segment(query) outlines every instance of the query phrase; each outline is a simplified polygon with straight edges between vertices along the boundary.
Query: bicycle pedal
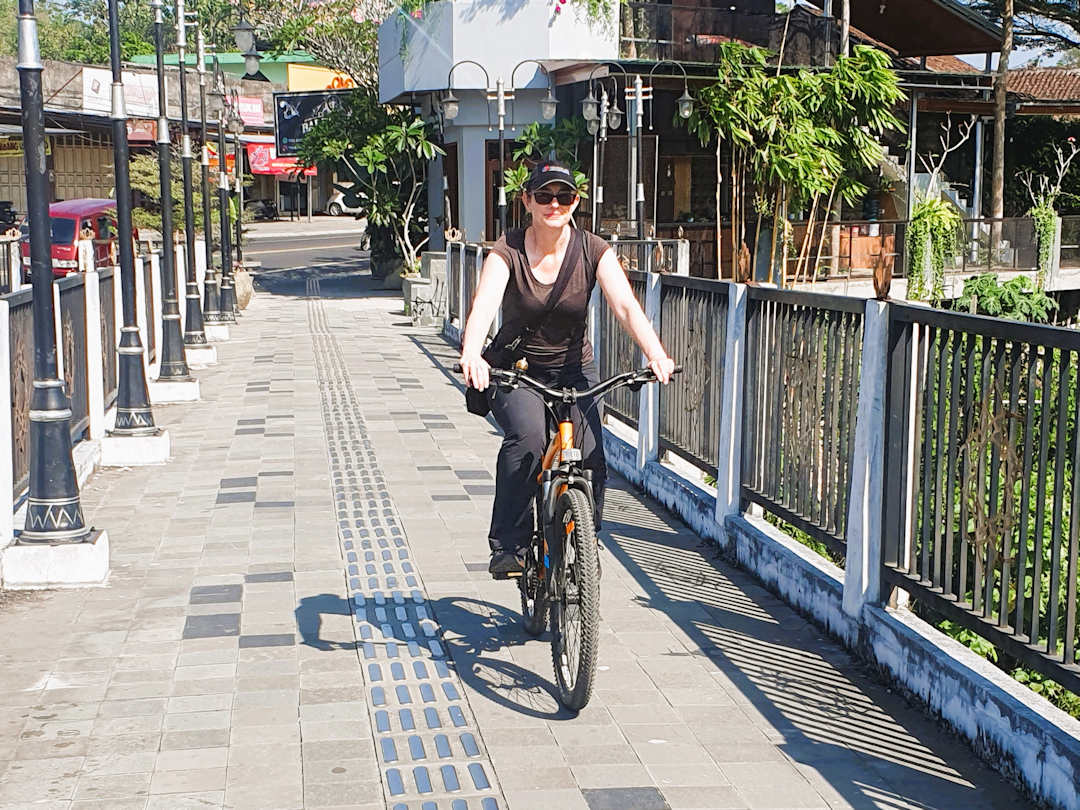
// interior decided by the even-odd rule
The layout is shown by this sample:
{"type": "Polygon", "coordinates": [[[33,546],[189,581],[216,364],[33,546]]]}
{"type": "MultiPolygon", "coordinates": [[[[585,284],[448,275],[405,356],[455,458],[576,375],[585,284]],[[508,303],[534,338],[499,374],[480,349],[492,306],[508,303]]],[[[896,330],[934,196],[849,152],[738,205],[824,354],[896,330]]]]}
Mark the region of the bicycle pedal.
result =
{"type": "Polygon", "coordinates": [[[498,573],[491,574],[494,580],[498,580],[519,579],[523,574],[523,572],[504,572],[498,573]]]}

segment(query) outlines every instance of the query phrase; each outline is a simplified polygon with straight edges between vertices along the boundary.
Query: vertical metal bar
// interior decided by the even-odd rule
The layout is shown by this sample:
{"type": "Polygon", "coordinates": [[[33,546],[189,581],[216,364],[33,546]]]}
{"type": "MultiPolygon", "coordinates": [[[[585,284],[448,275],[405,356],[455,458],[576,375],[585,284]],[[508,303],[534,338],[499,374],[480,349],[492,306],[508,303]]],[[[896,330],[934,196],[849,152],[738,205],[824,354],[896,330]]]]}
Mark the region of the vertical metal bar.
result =
{"type": "MultiPolygon", "coordinates": [[[[1011,527],[1015,512],[1015,487],[1011,479],[1018,473],[1011,455],[1006,464],[1005,485],[1003,489],[1003,509],[1008,518],[1009,530],[1002,539],[1003,551],[1001,559],[1000,600],[998,612],[998,625],[1002,627],[1008,626],[1009,598],[1012,576],[1011,564],[1014,531],[1011,527]]],[[[1009,375],[1009,398],[1006,410],[1008,425],[1008,441],[1010,449],[1017,446],[1017,426],[1019,422],[1019,405],[1018,401],[1022,371],[1022,351],[1020,342],[1012,342],[1009,375]]],[[[1022,536],[1019,543],[1024,544],[1022,536]]]]}
{"type": "MultiPolygon", "coordinates": [[[[1080,468],[1080,392],[1076,391],[1077,386],[1075,374],[1069,373],[1068,384],[1074,403],[1072,446],[1072,468],[1069,541],[1066,577],[1066,606],[1062,661],[1065,665],[1073,665],[1076,661],[1076,645],[1077,637],[1076,628],[1078,573],[1078,545],[1080,545],[1080,490],[1076,482],[1076,476],[1080,468]]],[[[1069,369],[1075,369],[1077,360],[1073,358],[1069,369]]]]}
{"type": "Polygon", "coordinates": [[[781,486],[783,457],[781,447],[786,417],[786,392],[790,386],[788,375],[788,357],[789,325],[788,320],[789,308],[771,301],[769,321],[773,331],[773,355],[776,372],[772,379],[776,386],[770,429],[770,459],[769,470],[771,477],[767,485],[767,491],[772,497],[776,497],[781,486]]]}
{"type": "Polygon", "coordinates": [[[822,495],[818,517],[818,523],[827,531],[831,533],[836,531],[836,523],[834,517],[834,509],[836,501],[836,488],[834,484],[834,468],[839,426],[837,420],[840,387],[833,387],[836,380],[836,344],[837,322],[842,319],[843,314],[831,313],[825,332],[825,366],[824,415],[825,423],[821,479],[822,495]]]}
{"type": "Polygon", "coordinates": [[[920,372],[922,383],[922,426],[923,432],[922,443],[923,447],[921,461],[922,483],[921,512],[918,526],[920,539],[918,546],[912,545],[910,570],[917,568],[920,580],[926,582],[929,578],[929,551],[932,544],[933,515],[932,506],[934,442],[934,400],[936,384],[936,358],[941,330],[933,327],[927,327],[926,350],[920,372]]]}
{"type": "MultiPolygon", "coordinates": [[[[982,341],[982,350],[980,373],[979,406],[976,429],[982,433],[982,439],[978,448],[979,452],[977,472],[977,494],[975,498],[976,521],[989,509],[987,491],[987,444],[993,444],[989,441],[990,421],[992,414],[992,394],[991,359],[994,343],[992,339],[984,337],[982,341]]],[[[972,584],[972,610],[986,612],[983,594],[991,538],[976,535],[974,544],[975,566],[972,584]]]]}
{"type": "Polygon", "coordinates": [[[888,352],[886,382],[884,486],[881,560],[884,567],[894,568],[899,565],[906,508],[904,503],[907,464],[906,453],[908,427],[907,422],[907,374],[910,363],[908,359],[911,338],[909,325],[890,319],[888,331],[888,352]]]}
{"type": "MultiPolygon", "coordinates": [[[[999,442],[993,440],[997,435],[998,420],[1004,417],[1004,389],[1006,341],[999,339],[996,343],[996,349],[992,372],[991,391],[986,393],[991,407],[990,417],[992,428],[990,449],[991,457],[987,513],[989,517],[989,526],[996,527],[999,504],[1001,480],[1001,453],[999,442]]],[[[993,602],[994,587],[1000,556],[997,545],[999,534],[995,527],[986,539],[986,554],[984,590],[984,617],[992,618],[995,606],[993,602]]]]}
{"type": "Polygon", "coordinates": [[[1024,614],[1026,591],[1027,567],[1027,543],[1030,509],[1031,482],[1033,470],[1033,460],[1034,420],[1036,383],[1038,363],[1038,349],[1035,345],[1029,344],[1026,351],[1027,359],[1026,405],[1024,417],[1023,474],[1021,485],[1020,522],[1018,550],[1019,557],[1016,570],[1016,604],[1013,625],[1015,634],[1023,636],[1026,625],[1024,614]]]}
{"type": "Polygon", "coordinates": [[[1061,555],[1063,542],[1063,500],[1065,465],[1067,446],[1066,440],[1067,426],[1069,362],[1071,352],[1062,349],[1056,350],[1059,358],[1058,371],[1058,398],[1055,443],[1054,502],[1054,514],[1051,544],[1050,587],[1047,600],[1049,609],[1047,633],[1047,652],[1052,655],[1056,653],[1058,640],[1058,619],[1060,604],[1061,555]]]}
{"type": "Polygon", "coordinates": [[[947,462],[946,406],[950,396],[948,389],[948,365],[951,354],[949,350],[950,341],[954,334],[946,330],[940,330],[938,346],[938,362],[936,378],[936,414],[935,467],[933,490],[934,501],[932,535],[933,539],[932,558],[932,565],[927,577],[936,587],[942,584],[943,523],[948,522],[948,518],[943,512],[943,490],[947,485],[945,478],[945,470],[947,462]]]}
{"type": "Polygon", "coordinates": [[[975,462],[970,444],[970,440],[973,424],[973,410],[975,398],[975,358],[980,339],[972,333],[967,335],[965,364],[966,370],[963,411],[963,437],[961,477],[961,512],[960,523],[961,543],[959,565],[959,584],[957,595],[961,602],[967,601],[967,586],[969,575],[970,534],[968,527],[970,510],[969,500],[972,469],[975,462]]]}
{"type": "Polygon", "coordinates": [[[1050,411],[1053,373],[1053,352],[1049,347],[1043,347],[1043,355],[1040,431],[1039,470],[1035,492],[1037,497],[1033,580],[1031,602],[1031,620],[1029,638],[1030,644],[1038,644],[1041,624],[1041,613],[1042,572],[1044,551],[1045,509],[1049,439],[1052,423],[1050,411]]]}
{"type": "MultiPolygon", "coordinates": [[[[849,479],[851,447],[850,432],[841,429],[838,436],[838,445],[836,477],[836,491],[833,520],[837,533],[841,533],[846,526],[846,489],[849,479]]],[[[838,349],[840,353],[839,386],[846,396],[851,396],[851,380],[853,373],[853,339],[852,332],[854,316],[848,313],[841,316],[839,324],[839,342],[838,349]]],[[[849,403],[843,402],[839,405],[841,409],[841,421],[846,423],[850,415],[849,403]]]]}
{"type": "Polygon", "coordinates": [[[947,596],[954,593],[954,537],[956,526],[955,512],[957,507],[956,500],[957,465],[958,446],[962,438],[960,422],[961,415],[962,379],[961,374],[962,364],[962,349],[964,334],[954,330],[951,339],[951,355],[950,418],[945,485],[946,489],[945,522],[945,536],[942,560],[942,593],[947,596]]]}

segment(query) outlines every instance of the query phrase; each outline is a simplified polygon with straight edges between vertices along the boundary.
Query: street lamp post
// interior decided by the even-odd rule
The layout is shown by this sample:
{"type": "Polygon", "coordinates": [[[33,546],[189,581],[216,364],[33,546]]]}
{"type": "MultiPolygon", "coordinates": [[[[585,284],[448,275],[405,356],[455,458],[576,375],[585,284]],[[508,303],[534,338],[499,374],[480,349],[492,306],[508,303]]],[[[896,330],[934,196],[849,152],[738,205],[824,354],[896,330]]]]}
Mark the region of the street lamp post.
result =
{"type": "Polygon", "coordinates": [[[166,381],[187,381],[190,377],[181,330],[179,309],[177,297],[173,234],[171,186],[170,145],[164,63],[164,35],[163,0],[150,0],[155,14],[154,27],[159,107],[157,138],[162,226],[162,257],[161,266],[163,346],[161,352],[162,357],[158,379],[166,381]]]}
{"type": "Polygon", "coordinates": [[[235,246],[237,263],[242,267],[243,263],[242,234],[242,224],[244,205],[243,182],[243,168],[241,142],[241,135],[243,131],[243,120],[240,114],[240,101],[238,91],[234,88],[232,92],[233,103],[229,121],[231,131],[233,135],[235,188],[237,204],[237,216],[235,222],[235,246]]]}
{"type": "MultiPolygon", "coordinates": [[[[496,79],[494,92],[490,89],[491,85],[490,77],[484,66],[473,60],[461,60],[450,67],[447,80],[448,92],[442,99],[443,115],[448,120],[453,120],[459,112],[459,99],[453,95],[452,78],[455,69],[464,64],[470,64],[479,68],[485,77],[485,94],[488,105],[488,124],[491,129],[490,102],[495,100],[498,126],[499,150],[498,203],[500,235],[506,232],[507,202],[505,188],[505,153],[506,101],[515,101],[515,75],[518,68],[527,63],[536,63],[549,79],[548,94],[540,103],[542,117],[546,120],[554,119],[557,102],[552,91],[550,74],[541,62],[533,59],[526,59],[516,65],[512,71],[509,91],[507,91],[501,77],[496,79]]],[[[511,114],[511,128],[515,127],[511,114]]]]}
{"type": "Polygon", "coordinates": [[[204,327],[195,264],[195,225],[193,201],[192,164],[193,158],[188,115],[186,79],[186,32],[188,24],[184,0],[177,0],[177,38],[182,134],[182,167],[184,202],[185,235],[186,303],[183,341],[187,346],[203,345],[207,343],[204,327]]]}
{"type": "Polygon", "coordinates": [[[82,512],[77,479],[72,458],[70,427],[71,413],[70,400],[58,376],[53,299],[53,282],[44,114],[41,77],[42,70],[33,0],[19,0],[19,33],[17,69],[19,74],[22,128],[27,190],[29,244],[33,293],[34,378],[30,404],[30,469],[28,509],[25,527],[19,538],[19,544],[57,544],[87,541],[90,533],[82,512]]]}
{"type": "Polygon", "coordinates": [[[218,134],[218,192],[221,256],[222,268],[220,288],[220,316],[222,322],[230,323],[235,322],[235,314],[231,304],[234,299],[232,272],[232,264],[229,207],[229,186],[225,154],[226,150],[225,134],[228,100],[223,72],[215,54],[214,67],[213,87],[210,94],[216,99],[219,105],[217,126],[218,134]]]}
{"type": "Polygon", "coordinates": [[[209,176],[209,153],[207,127],[205,48],[203,32],[200,28],[197,32],[197,46],[201,131],[201,179],[206,265],[206,274],[204,280],[203,316],[205,322],[213,323],[221,321],[219,280],[213,257],[213,239],[209,176]]]}
{"type": "MultiPolygon", "coordinates": [[[[596,72],[602,68],[615,68],[623,74],[624,82],[629,92],[628,75],[623,67],[617,63],[600,63],[593,68],[587,80],[587,94],[582,103],[582,115],[585,120],[589,133],[597,137],[599,155],[594,183],[594,203],[593,226],[595,230],[600,207],[603,203],[604,189],[603,183],[605,147],[608,131],[617,129],[622,125],[623,111],[618,108],[618,84],[613,76],[614,92],[609,98],[606,87],[603,82],[607,77],[601,79],[601,97],[599,101],[594,94],[593,82],[596,72]]],[[[634,175],[631,170],[633,157],[628,148],[628,165],[627,176],[628,180],[634,175]]],[[[630,207],[630,201],[628,196],[628,215],[630,207]]]]}
{"type": "Polygon", "coordinates": [[[141,436],[157,434],[150,403],[143,359],[143,348],[137,323],[134,261],[131,194],[129,174],[129,150],[127,136],[127,120],[122,79],[119,25],[118,0],[108,0],[111,69],[112,73],[112,106],[111,113],[114,151],[115,194],[117,211],[119,267],[121,283],[123,322],[118,349],[118,384],[115,427],[112,433],[118,436],[141,436]]]}

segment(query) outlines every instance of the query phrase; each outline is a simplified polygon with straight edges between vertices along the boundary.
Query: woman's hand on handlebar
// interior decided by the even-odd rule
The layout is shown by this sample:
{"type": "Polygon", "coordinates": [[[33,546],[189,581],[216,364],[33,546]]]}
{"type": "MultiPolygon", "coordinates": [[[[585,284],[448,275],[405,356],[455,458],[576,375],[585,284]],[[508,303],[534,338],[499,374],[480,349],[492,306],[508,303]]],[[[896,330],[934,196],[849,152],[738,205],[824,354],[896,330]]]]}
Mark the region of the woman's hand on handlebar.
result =
{"type": "Polygon", "coordinates": [[[479,353],[463,352],[459,361],[461,372],[464,376],[466,384],[481,391],[485,390],[490,384],[489,364],[485,361],[479,353]]]}
{"type": "Polygon", "coordinates": [[[649,359],[648,366],[652,371],[656,377],[658,381],[665,384],[669,382],[672,376],[675,372],[675,364],[674,360],[666,355],[649,359]]]}

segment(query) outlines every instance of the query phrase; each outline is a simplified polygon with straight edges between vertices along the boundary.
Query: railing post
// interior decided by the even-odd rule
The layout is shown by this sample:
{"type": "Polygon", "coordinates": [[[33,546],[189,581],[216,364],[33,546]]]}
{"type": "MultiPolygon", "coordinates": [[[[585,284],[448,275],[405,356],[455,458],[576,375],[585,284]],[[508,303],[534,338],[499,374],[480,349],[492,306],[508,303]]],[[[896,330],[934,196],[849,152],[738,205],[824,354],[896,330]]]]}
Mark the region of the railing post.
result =
{"type": "MultiPolygon", "coordinates": [[[[53,299],[53,308],[54,330],[56,346],[57,379],[65,382],[65,364],[61,306],[60,297],[60,287],[55,278],[50,286],[53,299]]],[[[71,397],[71,391],[66,391],[67,396],[71,397]]]]}
{"type": "Polygon", "coordinates": [[[196,280],[198,290],[201,302],[203,296],[205,285],[205,278],[207,270],[206,263],[206,251],[204,239],[197,239],[195,243],[195,258],[196,280]]]}
{"type": "Polygon", "coordinates": [[[94,268],[93,244],[91,240],[87,239],[80,239],[77,243],[77,272],[86,273],[94,268]]]}
{"type": "Polygon", "coordinates": [[[1054,219],[1055,225],[1055,231],[1051,255],[1051,264],[1046,285],[1046,289],[1057,289],[1061,258],[1062,230],[1062,218],[1056,215],[1054,219]]]}
{"type": "MultiPolygon", "coordinates": [[[[136,324],[139,330],[141,343],[144,349],[143,354],[144,373],[148,375],[150,364],[150,344],[146,319],[146,299],[145,268],[146,256],[136,256],[134,260],[136,316],[136,324]]],[[[122,317],[117,322],[122,323],[122,317]]]]}
{"type": "Polygon", "coordinates": [[[680,276],[689,276],[690,250],[690,241],[682,238],[676,241],[676,265],[674,273],[680,276]]]}
{"type": "Polygon", "coordinates": [[[147,327],[154,330],[154,343],[156,360],[153,364],[156,370],[160,370],[162,353],[163,335],[161,274],[160,269],[161,253],[156,251],[151,253],[151,270],[150,281],[152,293],[153,315],[153,323],[147,327]]]}
{"type": "Polygon", "coordinates": [[[94,440],[101,439],[105,433],[105,420],[103,366],[101,328],[102,318],[107,316],[101,310],[99,274],[96,270],[89,270],[84,277],[85,323],[84,347],[87,359],[87,396],[89,423],[89,439],[94,440]]]}
{"type": "MultiPolygon", "coordinates": [[[[14,449],[11,419],[13,397],[10,368],[10,341],[9,302],[0,298],[0,414],[4,414],[0,421],[0,549],[14,541],[14,520],[13,469],[14,449]]],[[[21,256],[19,269],[21,273],[21,256]]]]}
{"type": "Polygon", "coordinates": [[[465,273],[469,271],[466,266],[467,250],[467,245],[462,242],[461,249],[461,260],[459,265],[460,269],[457,280],[458,300],[458,316],[459,326],[463,336],[467,317],[467,311],[468,303],[464,300],[465,294],[465,273]]]}
{"type": "MultiPolygon", "coordinates": [[[[889,324],[887,330],[887,371],[885,411],[883,494],[880,561],[882,565],[898,565],[904,557],[906,539],[910,532],[909,513],[913,483],[910,472],[910,464],[914,451],[914,438],[911,430],[915,397],[911,389],[915,379],[915,348],[914,325],[889,324]]],[[[883,602],[887,589],[883,586],[876,598],[883,602]]]]}
{"type": "Polygon", "coordinates": [[[741,284],[730,284],[728,296],[724,371],[719,408],[721,419],[718,446],[715,519],[721,529],[727,516],[739,514],[741,501],[742,445],[746,343],[747,287],[741,284]]]}
{"type": "MultiPolygon", "coordinates": [[[[638,469],[644,469],[647,463],[658,459],[659,403],[659,387],[655,385],[647,385],[640,388],[639,397],[637,462],[638,469]]],[[[648,273],[645,278],[645,298],[644,313],[659,336],[661,329],[661,289],[662,275],[654,273],[648,273]]],[[[642,353],[642,365],[647,361],[642,353]]]]}
{"type": "Polygon", "coordinates": [[[17,240],[10,243],[9,258],[9,266],[10,292],[16,292],[24,286],[22,282],[23,274],[23,270],[21,252],[21,243],[17,240]]]}
{"type": "Polygon", "coordinates": [[[879,300],[867,300],[865,310],[855,436],[851,470],[848,505],[843,606],[846,613],[855,618],[859,617],[865,604],[879,602],[881,589],[880,585],[884,486],[885,424],[885,404],[888,363],[888,305],[879,300]]]}
{"type": "Polygon", "coordinates": [[[451,297],[450,293],[450,285],[455,283],[453,276],[453,269],[452,252],[454,247],[454,243],[448,240],[445,246],[446,286],[446,307],[443,326],[452,325],[453,317],[450,308],[451,297]]]}

